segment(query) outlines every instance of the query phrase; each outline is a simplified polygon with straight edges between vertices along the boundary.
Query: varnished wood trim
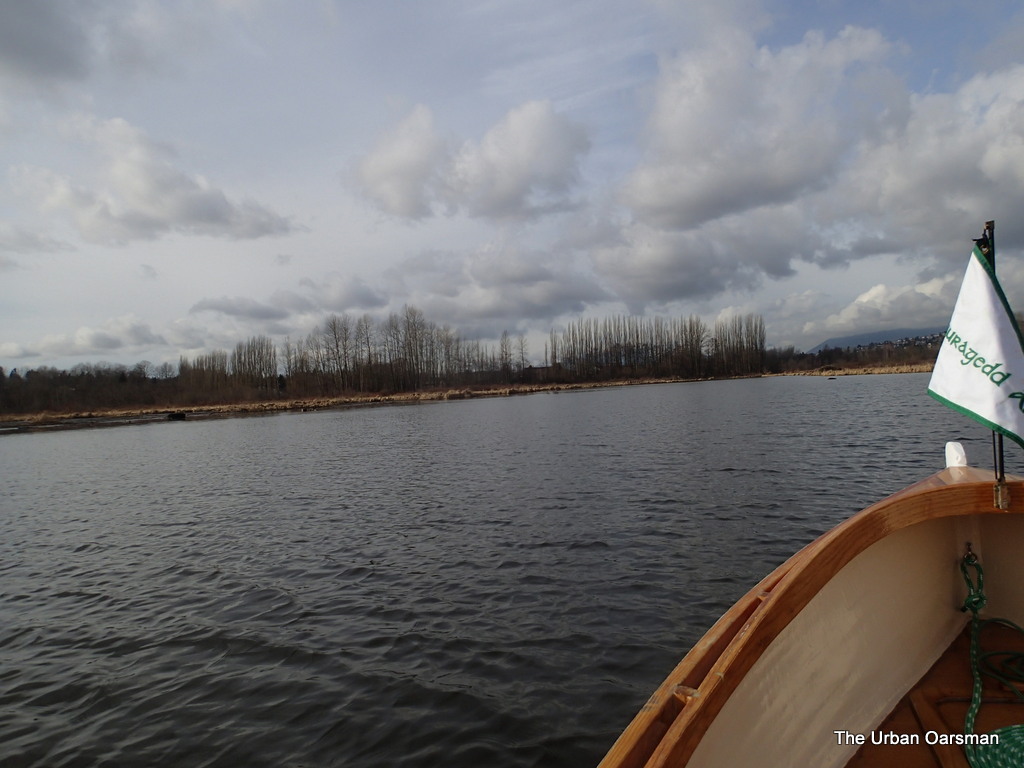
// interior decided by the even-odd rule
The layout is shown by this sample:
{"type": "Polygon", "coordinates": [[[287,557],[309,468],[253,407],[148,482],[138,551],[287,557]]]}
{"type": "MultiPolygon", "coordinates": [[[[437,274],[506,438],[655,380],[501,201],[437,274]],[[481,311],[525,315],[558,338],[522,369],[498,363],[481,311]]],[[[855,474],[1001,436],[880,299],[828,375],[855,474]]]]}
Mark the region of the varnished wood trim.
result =
{"type": "MultiPolygon", "coordinates": [[[[909,694],[909,700],[915,715],[923,730],[944,733],[949,728],[931,702],[939,700],[939,696],[923,690],[915,690],[909,694]]],[[[929,746],[941,768],[971,768],[961,746],[937,744],[929,746]]]]}
{"type": "Polygon", "coordinates": [[[980,514],[1024,514],[1024,479],[1009,479],[1011,507],[1005,511],[993,508],[993,481],[991,472],[960,467],[946,469],[865,509],[812,542],[769,575],[729,609],[701,639],[660,686],[609,751],[598,768],[665,768],[685,765],[706,730],[740,682],[767,647],[835,574],[866,548],[898,530],[932,519],[980,514]],[[683,699],[672,694],[678,685],[694,689],[697,694],[683,699]]]}

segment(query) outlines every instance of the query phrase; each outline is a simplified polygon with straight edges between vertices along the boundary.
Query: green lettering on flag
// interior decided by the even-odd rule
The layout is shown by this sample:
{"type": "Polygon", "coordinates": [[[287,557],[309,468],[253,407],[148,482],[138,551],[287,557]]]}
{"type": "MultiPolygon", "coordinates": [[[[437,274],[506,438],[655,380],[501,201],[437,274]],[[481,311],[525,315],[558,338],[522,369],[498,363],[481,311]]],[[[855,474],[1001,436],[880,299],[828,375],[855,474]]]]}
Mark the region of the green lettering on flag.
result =
{"type": "Polygon", "coordinates": [[[943,339],[928,388],[929,395],[957,411],[1014,440],[1024,447],[1024,391],[1024,341],[1019,328],[989,261],[976,246],[973,250],[948,329],[943,339]]]}

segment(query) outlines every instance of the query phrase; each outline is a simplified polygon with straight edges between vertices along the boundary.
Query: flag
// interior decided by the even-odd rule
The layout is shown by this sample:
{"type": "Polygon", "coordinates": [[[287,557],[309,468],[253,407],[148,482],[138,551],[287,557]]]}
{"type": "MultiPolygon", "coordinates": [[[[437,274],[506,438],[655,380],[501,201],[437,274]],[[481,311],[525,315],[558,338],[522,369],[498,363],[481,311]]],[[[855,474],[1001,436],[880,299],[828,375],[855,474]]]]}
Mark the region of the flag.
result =
{"type": "Polygon", "coordinates": [[[927,392],[941,402],[1024,446],[1024,340],[990,262],[977,245],[973,250],[949,325],[941,344],[927,392]]]}

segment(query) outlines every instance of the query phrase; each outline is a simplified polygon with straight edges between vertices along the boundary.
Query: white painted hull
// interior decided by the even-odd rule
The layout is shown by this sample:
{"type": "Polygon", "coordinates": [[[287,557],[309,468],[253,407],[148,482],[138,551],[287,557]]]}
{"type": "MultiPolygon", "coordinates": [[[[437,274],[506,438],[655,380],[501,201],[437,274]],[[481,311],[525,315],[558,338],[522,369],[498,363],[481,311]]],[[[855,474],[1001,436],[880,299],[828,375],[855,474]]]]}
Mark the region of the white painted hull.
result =
{"type": "Polygon", "coordinates": [[[970,616],[960,610],[966,589],[958,566],[968,541],[985,566],[988,612],[1024,624],[1024,484],[1018,478],[1010,482],[1011,508],[1005,512],[992,507],[992,473],[956,466],[871,507],[826,534],[785,563],[728,611],[665,681],[601,763],[601,768],[776,766],[844,767],[859,747],[840,733],[869,734],[923,675],[963,629],[970,616]]]}

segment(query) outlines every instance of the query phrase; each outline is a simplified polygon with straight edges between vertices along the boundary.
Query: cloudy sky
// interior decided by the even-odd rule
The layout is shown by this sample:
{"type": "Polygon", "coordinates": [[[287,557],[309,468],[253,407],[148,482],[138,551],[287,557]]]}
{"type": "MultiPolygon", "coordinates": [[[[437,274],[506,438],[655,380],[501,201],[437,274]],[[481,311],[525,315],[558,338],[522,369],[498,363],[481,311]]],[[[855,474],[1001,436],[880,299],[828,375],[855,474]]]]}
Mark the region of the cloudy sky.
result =
{"type": "Polygon", "coordinates": [[[534,362],[543,362],[543,338],[572,319],[612,314],[699,315],[708,320],[751,311],[765,317],[769,344],[807,349],[830,337],[880,328],[941,326],[948,318],[970,247],[986,219],[996,219],[1000,274],[1011,302],[1024,308],[1024,6],[1016,0],[431,0],[420,2],[339,0],[0,0],[0,364],[8,370],[83,362],[170,362],[265,333],[280,341],[304,337],[331,312],[380,318],[409,304],[472,339],[526,333],[534,362]]]}

